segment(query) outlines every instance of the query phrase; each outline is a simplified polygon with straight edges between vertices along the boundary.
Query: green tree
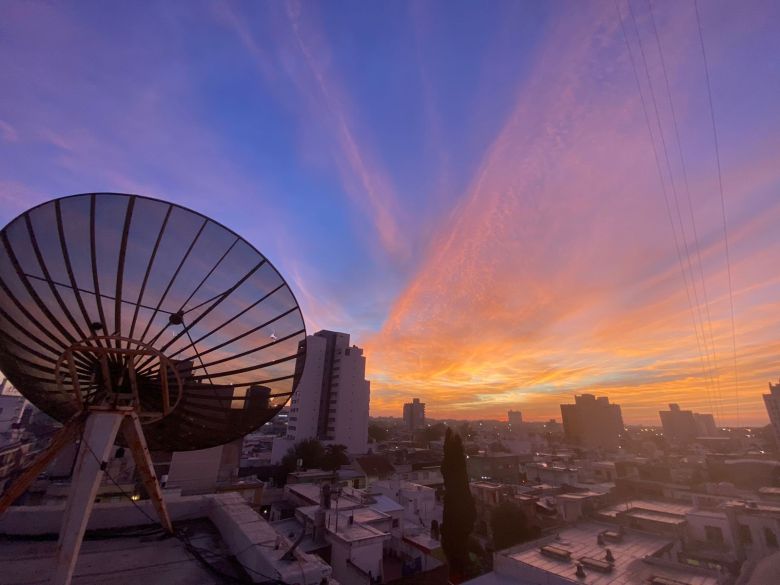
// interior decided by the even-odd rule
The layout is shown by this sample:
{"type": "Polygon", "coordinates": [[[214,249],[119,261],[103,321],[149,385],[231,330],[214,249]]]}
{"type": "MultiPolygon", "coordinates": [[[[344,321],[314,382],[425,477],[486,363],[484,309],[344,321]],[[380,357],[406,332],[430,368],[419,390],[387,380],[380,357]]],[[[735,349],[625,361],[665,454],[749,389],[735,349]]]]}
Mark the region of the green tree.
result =
{"type": "Polygon", "coordinates": [[[289,448],[287,452],[282,459],[275,475],[275,481],[277,485],[283,485],[286,483],[287,475],[298,468],[298,460],[301,459],[303,469],[320,468],[325,454],[325,451],[321,443],[316,439],[306,439],[289,448]]]}
{"type": "Polygon", "coordinates": [[[491,527],[493,535],[493,542],[495,550],[500,550],[539,537],[540,533],[540,527],[531,524],[519,506],[510,502],[503,502],[491,511],[491,527]]]}
{"type": "Polygon", "coordinates": [[[376,442],[381,442],[385,441],[389,437],[389,433],[388,429],[383,427],[376,424],[369,424],[368,431],[368,436],[376,442]]]}
{"type": "Polygon", "coordinates": [[[458,425],[457,430],[458,433],[464,440],[469,441],[475,433],[472,428],[469,421],[464,421],[458,425]]]}
{"type": "Polygon", "coordinates": [[[329,471],[337,471],[341,466],[349,463],[349,459],[346,453],[347,448],[345,445],[337,444],[332,444],[327,446],[321,459],[321,469],[329,471]]]}
{"type": "Polygon", "coordinates": [[[476,518],[476,511],[474,501],[470,492],[463,446],[460,436],[448,428],[446,432],[444,446],[444,455],[441,467],[444,483],[443,523],[441,529],[441,538],[442,546],[450,566],[451,580],[459,582],[466,576],[469,566],[468,543],[476,518]]]}
{"type": "Polygon", "coordinates": [[[426,442],[437,441],[441,439],[445,434],[447,427],[444,423],[439,422],[429,426],[423,429],[423,437],[426,442]]]}

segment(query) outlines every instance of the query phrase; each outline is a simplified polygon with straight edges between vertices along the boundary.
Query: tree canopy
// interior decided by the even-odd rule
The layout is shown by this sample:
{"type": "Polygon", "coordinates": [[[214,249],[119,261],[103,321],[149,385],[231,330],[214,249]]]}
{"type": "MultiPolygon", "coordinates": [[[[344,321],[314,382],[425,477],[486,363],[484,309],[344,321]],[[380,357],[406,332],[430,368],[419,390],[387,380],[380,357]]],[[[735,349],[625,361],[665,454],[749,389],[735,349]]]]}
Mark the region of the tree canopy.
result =
{"type": "Polygon", "coordinates": [[[388,429],[384,427],[377,424],[369,424],[368,429],[368,436],[376,442],[380,442],[384,441],[388,438],[389,434],[388,429]]]}
{"type": "Polygon", "coordinates": [[[341,466],[349,463],[349,459],[346,453],[347,449],[345,445],[337,444],[331,444],[326,447],[322,456],[320,465],[323,470],[334,471],[338,470],[341,466]]]}
{"type": "Polygon", "coordinates": [[[329,471],[338,470],[341,466],[349,462],[346,452],[346,445],[329,445],[325,447],[316,439],[312,438],[304,440],[289,448],[281,461],[278,471],[275,476],[277,485],[283,485],[286,481],[287,475],[298,468],[297,461],[302,460],[302,469],[321,469],[329,471]]]}
{"type": "Polygon", "coordinates": [[[432,425],[426,427],[422,430],[422,434],[423,440],[427,442],[436,441],[440,440],[446,433],[447,427],[444,423],[439,422],[432,425]]]}
{"type": "Polygon", "coordinates": [[[523,542],[540,537],[540,527],[531,524],[519,506],[510,502],[502,502],[491,511],[491,525],[494,548],[498,550],[510,547],[523,542]]]}
{"type": "Polygon", "coordinates": [[[464,449],[460,436],[448,428],[445,435],[444,454],[441,469],[444,481],[444,498],[443,521],[441,528],[441,543],[451,569],[451,578],[455,581],[460,581],[466,575],[468,568],[468,543],[476,518],[475,504],[469,488],[464,449]]]}

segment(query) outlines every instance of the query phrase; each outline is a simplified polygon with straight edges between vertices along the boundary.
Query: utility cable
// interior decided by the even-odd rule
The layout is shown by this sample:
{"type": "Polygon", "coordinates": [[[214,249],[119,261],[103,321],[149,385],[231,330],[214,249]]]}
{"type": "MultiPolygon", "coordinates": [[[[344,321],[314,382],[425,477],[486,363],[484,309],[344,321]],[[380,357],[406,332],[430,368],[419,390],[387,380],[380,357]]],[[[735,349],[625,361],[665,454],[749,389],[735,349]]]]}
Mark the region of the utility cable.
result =
{"type": "Polygon", "coordinates": [[[700,15],[698,4],[698,0],[694,0],[694,4],[700,43],[703,59],[710,113],[716,159],[724,238],[724,242],[727,270],[730,306],[734,375],[734,387],[736,402],[736,411],[737,427],[740,423],[739,384],[737,362],[736,334],[731,264],[724,191],[719,144],[713,101],[711,83],[707,55],[704,41],[700,15]]]}
{"type": "MultiPolygon", "coordinates": [[[[717,356],[715,352],[716,344],[713,330],[709,299],[704,272],[696,220],[693,208],[690,187],[675,108],[663,49],[658,31],[652,0],[647,0],[651,18],[652,26],[658,49],[665,83],[666,92],[669,103],[679,157],[688,209],[690,216],[693,235],[693,246],[695,251],[701,283],[708,330],[715,360],[717,363],[717,356]]],[[[702,326],[702,333],[704,336],[704,330],[702,326]]]]}
{"type": "Polygon", "coordinates": [[[649,114],[634,56],[629,40],[619,3],[615,0],[615,5],[621,28],[633,71],[652,148],[668,218],[671,226],[675,248],[684,284],[700,358],[703,376],[707,382],[707,370],[705,366],[704,353],[699,335],[699,331],[688,283],[674,221],[672,215],[662,167],[650,120],[649,114]]]}
{"type": "MultiPolygon", "coordinates": [[[[701,329],[701,336],[706,358],[709,362],[710,356],[710,350],[707,343],[706,332],[704,326],[704,321],[695,280],[695,275],[691,261],[691,257],[681,213],[677,191],[674,179],[674,175],[669,154],[661,117],[656,97],[655,88],[650,73],[649,65],[634,11],[630,0],[627,1],[638,43],[655,116],[671,188],[672,198],[680,227],[680,235],[683,245],[688,269],[690,286],[693,290],[693,297],[701,329]]],[[[721,393],[720,380],[717,368],[718,364],[716,351],[714,344],[712,348],[713,357],[710,372],[714,368],[715,372],[716,388],[720,399],[721,393]]],[[[680,268],[685,271],[684,265],[680,268]]]]}

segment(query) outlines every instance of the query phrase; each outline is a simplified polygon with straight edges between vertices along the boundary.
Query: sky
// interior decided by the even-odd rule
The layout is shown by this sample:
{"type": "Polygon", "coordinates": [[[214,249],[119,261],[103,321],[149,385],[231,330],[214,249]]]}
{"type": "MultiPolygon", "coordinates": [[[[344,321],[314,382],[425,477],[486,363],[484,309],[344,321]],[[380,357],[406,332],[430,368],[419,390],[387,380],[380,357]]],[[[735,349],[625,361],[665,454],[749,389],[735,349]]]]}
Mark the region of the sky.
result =
{"type": "Polygon", "coordinates": [[[419,396],[433,418],[505,418],[507,409],[521,409],[526,419],[560,418],[559,405],[586,391],[620,403],[627,423],[658,423],[657,411],[670,402],[714,415],[720,424],[767,424],[761,394],[780,377],[780,106],[780,3],[701,0],[698,7],[686,0],[428,2],[54,2],[6,0],[0,3],[0,226],[40,201],[75,193],[110,191],[156,196],[195,209],[232,228],[264,253],[288,281],[302,308],[309,333],[323,328],[348,332],[366,353],[372,415],[400,415],[402,403],[419,396]]]}

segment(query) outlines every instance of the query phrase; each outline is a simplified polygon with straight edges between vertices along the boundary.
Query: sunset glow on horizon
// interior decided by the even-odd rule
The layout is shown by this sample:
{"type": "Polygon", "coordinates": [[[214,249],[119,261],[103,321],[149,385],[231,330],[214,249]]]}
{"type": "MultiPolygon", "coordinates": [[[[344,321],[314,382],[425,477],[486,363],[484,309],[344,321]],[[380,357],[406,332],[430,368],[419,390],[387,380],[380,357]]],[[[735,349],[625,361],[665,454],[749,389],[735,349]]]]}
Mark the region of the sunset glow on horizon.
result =
{"type": "Polygon", "coordinates": [[[730,260],[727,265],[718,171],[705,66],[693,2],[606,2],[377,3],[161,3],[142,12],[98,3],[3,2],[0,16],[0,225],[37,203],[71,193],[114,190],[164,198],[206,214],[244,236],[274,263],[301,303],[309,333],[322,329],[345,331],[366,351],[372,415],[400,416],[403,403],[419,397],[431,418],[506,418],[507,409],[521,409],[526,420],[560,419],[560,406],[582,392],[605,395],[621,406],[626,423],[658,423],[658,412],[670,403],[714,415],[719,425],[768,423],[761,395],[780,377],[780,112],[780,38],[771,28],[780,18],[780,4],[760,1],[699,3],[718,140],[730,260]]]}

